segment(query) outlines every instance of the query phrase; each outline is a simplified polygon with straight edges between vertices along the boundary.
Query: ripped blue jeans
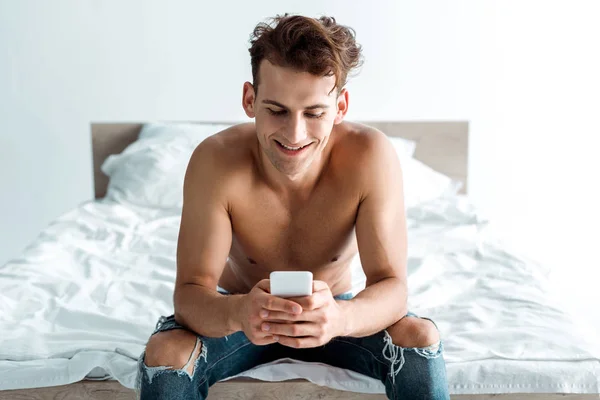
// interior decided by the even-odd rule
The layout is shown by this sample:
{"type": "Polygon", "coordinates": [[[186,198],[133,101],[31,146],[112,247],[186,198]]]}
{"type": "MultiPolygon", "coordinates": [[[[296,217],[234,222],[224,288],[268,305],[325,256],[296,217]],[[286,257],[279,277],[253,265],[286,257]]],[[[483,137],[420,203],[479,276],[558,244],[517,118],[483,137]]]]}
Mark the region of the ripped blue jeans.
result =
{"type": "MultiPolygon", "coordinates": [[[[358,338],[350,337],[336,337],[324,346],[302,349],[291,348],[277,343],[263,346],[253,345],[242,331],[220,338],[211,338],[197,335],[196,346],[191,353],[188,363],[178,370],[168,366],[147,366],[144,360],[145,352],[139,357],[136,387],[137,394],[142,400],[191,399],[206,399],[210,386],[219,381],[255,367],[282,358],[289,358],[310,362],[319,362],[346,369],[352,370],[379,380],[385,385],[386,394],[389,399],[450,399],[448,389],[442,339],[439,343],[423,348],[405,348],[394,345],[388,331],[384,330],[370,336],[358,338]],[[188,371],[191,363],[195,363],[191,375],[188,371]],[[201,345],[201,352],[196,350],[201,345]],[[193,360],[195,354],[199,355],[193,360]]],[[[152,335],[173,329],[185,329],[171,316],[160,318],[152,335]]],[[[348,300],[353,297],[350,292],[335,297],[339,300],[348,300]]],[[[418,317],[415,313],[408,312],[406,316],[418,317]]]]}

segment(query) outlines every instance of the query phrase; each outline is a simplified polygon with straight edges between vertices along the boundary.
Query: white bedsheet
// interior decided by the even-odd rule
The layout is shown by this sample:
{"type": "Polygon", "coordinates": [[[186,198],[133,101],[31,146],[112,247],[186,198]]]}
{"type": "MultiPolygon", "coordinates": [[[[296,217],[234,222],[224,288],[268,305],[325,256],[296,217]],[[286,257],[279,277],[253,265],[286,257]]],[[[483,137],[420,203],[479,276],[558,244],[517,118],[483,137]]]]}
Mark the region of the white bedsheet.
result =
{"type": "MultiPolygon", "coordinates": [[[[128,207],[115,203],[91,201],[58,218],[18,257],[0,268],[0,389],[15,389],[67,384],[84,378],[117,379],[127,387],[133,387],[136,370],[136,362],[159,316],[173,313],[172,295],[175,272],[175,252],[179,218],[179,212],[128,207]]],[[[434,319],[441,330],[451,394],[535,392],[597,393],[600,389],[600,346],[592,329],[564,311],[548,289],[548,269],[497,244],[487,231],[485,221],[474,211],[465,198],[438,199],[409,212],[409,310],[434,319]]],[[[278,360],[275,366],[261,366],[243,374],[265,380],[279,380],[303,377],[321,385],[367,393],[384,393],[383,384],[373,379],[322,364],[309,365],[291,360],[278,360]]],[[[360,290],[363,276],[356,274],[356,290],[360,290]]],[[[356,272],[361,270],[357,257],[354,264],[356,272]]]]}

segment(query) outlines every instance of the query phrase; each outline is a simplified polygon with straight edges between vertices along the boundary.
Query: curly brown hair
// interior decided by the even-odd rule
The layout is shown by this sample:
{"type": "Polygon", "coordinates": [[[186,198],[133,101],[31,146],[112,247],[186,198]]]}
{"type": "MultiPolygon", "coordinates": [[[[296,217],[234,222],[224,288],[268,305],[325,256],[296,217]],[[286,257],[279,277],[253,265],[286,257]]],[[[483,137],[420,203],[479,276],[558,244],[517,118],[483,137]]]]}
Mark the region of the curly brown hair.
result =
{"type": "Polygon", "coordinates": [[[323,16],[317,19],[298,15],[285,14],[271,18],[271,24],[262,22],[255,27],[250,40],[251,46],[249,50],[251,57],[251,62],[254,88],[257,93],[259,81],[258,77],[260,62],[265,59],[278,66],[286,67],[320,76],[328,76],[335,75],[336,79],[335,85],[332,91],[337,88],[338,94],[346,84],[349,72],[362,64],[361,46],[355,42],[355,32],[352,28],[338,24],[333,17],[327,17],[323,16]]]}

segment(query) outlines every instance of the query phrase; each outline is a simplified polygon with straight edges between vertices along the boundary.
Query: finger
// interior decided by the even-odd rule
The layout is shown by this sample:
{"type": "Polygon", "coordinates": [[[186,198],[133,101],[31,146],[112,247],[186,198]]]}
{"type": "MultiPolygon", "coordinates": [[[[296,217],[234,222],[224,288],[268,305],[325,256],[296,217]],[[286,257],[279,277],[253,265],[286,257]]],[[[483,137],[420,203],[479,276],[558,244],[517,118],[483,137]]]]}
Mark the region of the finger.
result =
{"type": "Polygon", "coordinates": [[[320,324],[303,322],[295,323],[283,323],[263,322],[261,325],[261,329],[264,333],[268,333],[272,335],[282,335],[290,337],[315,336],[319,336],[322,331],[320,324]]]}
{"type": "Polygon", "coordinates": [[[268,279],[263,279],[256,284],[256,288],[257,287],[268,293],[270,293],[270,280],[268,279]]]}
{"type": "Polygon", "coordinates": [[[322,344],[320,339],[316,337],[307,337],[299,338],[293,337],[279,336],[278,341],[281,344],[288,347],[297,348],[309,348],[321,346],[322,344]]]}
{"type": "Polygon", "coordinates": [[[328,284],[324,281],[318,280],[314,280],[313,283],[313,293],[319,291],[325,290],[329,290],[330,289],[328,284]]]}
{"type": "Polygon", "coordinates": [[[269,311],[280,311],[289,313],[300,314],[302,311],[302,307],[298,303],[282,298],[275,296],[269,295],[264,297],[265,299],[261,307],[269,311]]]}
{"type": "Polygon", "coordinates": [[[285,322],[310,321],[319,321],[321,316],[319,311],[315,310],[310,310],[304,311],[300,314],[295,314],[284,312],[276,311],[262,310],[260,313],[260,317],[264,320],[274,322],[281,321],[285,322]]]}
{"type": "Polygon", "coordinates": [[[331,292],[323,290],[314,293],[314,295],[295,298],[293,300],[297,303],[301,305],[303,311],[315,310],[321,307],[326,304],[330,297],[332,298],[331,292]]]}
{"type": "Polygon", "coordinates": [[[311,300],[312,295],[308,296],[292,297],[286,298],[290,301],[293,301],[301,306],[303,310],[308,308],[309,304],[311,304],[312,300],[312,298],[311,300]]]}
{"type": "Polygon", "coordinates": [[[253,329],[253,333],[252,336],[257,344],[268,344],[276,342],[276,338],[272,333],[261,330],[261,324],[259,324],[253,329]]]}
{"type": "Polygon", "coordinates": [[[259,338],[254,340],[254,344],[259,345],[266,345],[276,343],[278,342],[278,337],[272,335],[268,335],[268,336],[261,337],[259,338]]]}

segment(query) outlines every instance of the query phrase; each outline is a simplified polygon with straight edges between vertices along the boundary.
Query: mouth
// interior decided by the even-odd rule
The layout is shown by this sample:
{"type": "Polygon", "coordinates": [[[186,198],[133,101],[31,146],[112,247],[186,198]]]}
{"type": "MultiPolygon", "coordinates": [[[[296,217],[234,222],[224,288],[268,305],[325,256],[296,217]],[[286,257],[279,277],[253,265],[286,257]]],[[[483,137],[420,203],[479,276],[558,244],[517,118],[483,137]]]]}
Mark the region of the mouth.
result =
{"type": "Polygon", "coordinates": [[[309,147],[313,144],[312,142],[305,145],[304,146],[294,147],[287,146],[283,144],[276,140],[274,141],[277,143],[277,147],[285,154],[290,155],[298,155],[304,152],[309,147]]]}

